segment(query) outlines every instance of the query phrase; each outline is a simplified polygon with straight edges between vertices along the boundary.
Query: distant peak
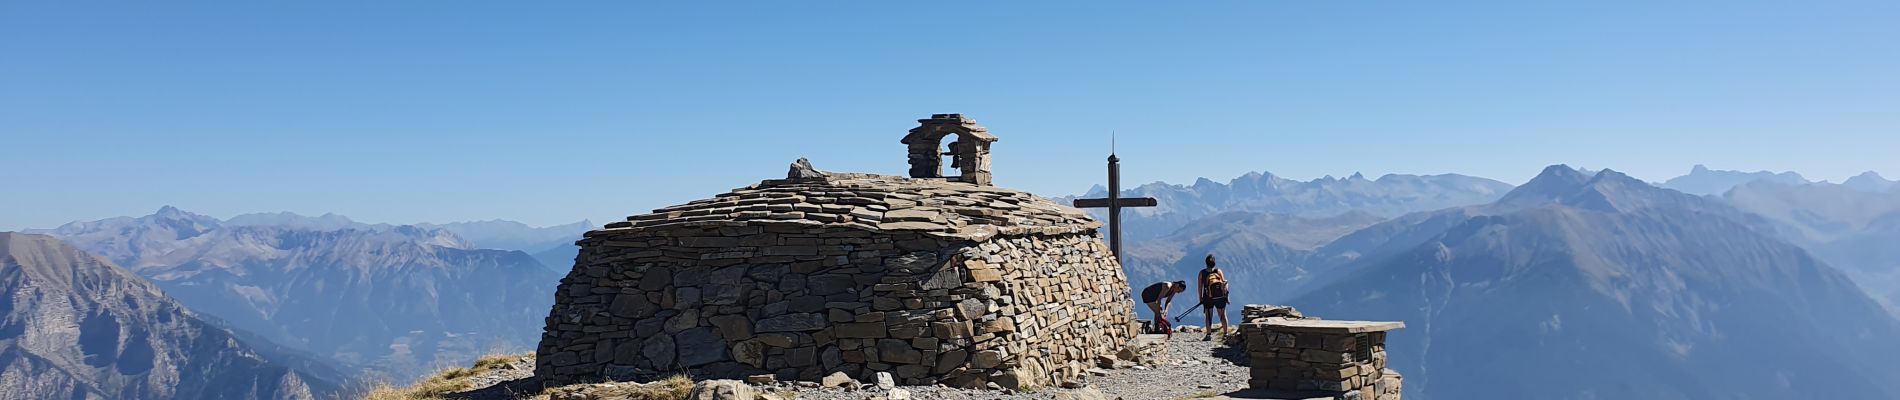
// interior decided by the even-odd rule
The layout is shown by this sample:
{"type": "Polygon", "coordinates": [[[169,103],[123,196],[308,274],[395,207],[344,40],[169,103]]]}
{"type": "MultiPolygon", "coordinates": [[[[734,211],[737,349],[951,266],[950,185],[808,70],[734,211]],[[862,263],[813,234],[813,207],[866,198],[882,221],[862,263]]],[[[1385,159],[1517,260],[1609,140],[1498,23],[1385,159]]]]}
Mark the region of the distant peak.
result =
{"type": "Polygon", "coordinates": [[[1276,178],[1276,176],[1270,172],[1264,171],[1253,171],[1242,175],[1235,180],[1256,180],[1276,178]]]}
{"type": "Polygon", "coordinates": [[[1900,187],[1900,182],[1890,181],[1886,179],[1876,172],[1872,171],[1867,171],[1847,179],[1842,184],[1855,190],[1866,192],[1880,192],[1893,191],[1900,187]]]}
{"type": "Polygon", "coordinates": [[[1538,176],[1532,179],[1532,182],[1543,180],[1556,180],[1562,182],[1582,183],[1589,178],[1581,172],[1565,164],[1558,164],[1548,166],[1542,170],[1538,176]]]}
{"type": "Polygon", "coordinates": [[[155,211],[151,216],[158,219],[181,220],[193,220],[208,219],[210,218],[179,209],[171,205],[166,205],[155,211]]]}
{"type": "Polygon", "coordinates": [[[1575,191],[1593,179],[1563,163],[1546,167],[1533,179],[1507,193],[1499,202],[1507,204],[1523,204],[1552,202],[1575,191]]]}
{"type": "Polygon", "coordinates": [[[1611,185],[1637,188],[1654,187],[1646,182],[1616,170],[1606,168],[1597,172],[1590,180],[1590,184],[1595,185],[1611,185]]]}
{"type": "Polygon", "coordinates": [[[1705,173],[1710,171],[1705,165],[1701,164],[1696,164],[1691,168],[1691,173],[1705,173]]]}
{"type": "Polygon", "coordinates": [[[1621,172],[1606,168],[1601,170],[1599,170],[1593,178],[1599,181],[1610,180],[1635,180],[1635,178],[1621,172]]]}
{"type": "Polygon", "coordinates": [[[1365,176],[1360,172],[1355,172],[1347,179],[1352,180],[1366,180],[1365,176]]]}

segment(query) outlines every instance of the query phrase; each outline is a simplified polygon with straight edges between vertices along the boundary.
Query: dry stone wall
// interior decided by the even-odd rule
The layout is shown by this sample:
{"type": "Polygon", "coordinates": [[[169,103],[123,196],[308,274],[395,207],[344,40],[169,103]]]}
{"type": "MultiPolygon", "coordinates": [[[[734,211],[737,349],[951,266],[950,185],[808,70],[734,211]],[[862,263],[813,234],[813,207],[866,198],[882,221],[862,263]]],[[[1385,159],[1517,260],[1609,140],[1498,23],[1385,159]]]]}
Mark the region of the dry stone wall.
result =
{"type": "Polygon", "coordinates": [[[538,351],[536,374],[552,385],[611,380],[644,380],[683,371],[700,378],[738,378],[771,373],[779,379],[814,381],[836,371],[867,380],[878,372],[889,372],[904,384],[946,384],[960,387],[1053,385],[1079,378],[1098,356],[1113,356],[1136,332],[1126,278],[1101,241],[1093,223],[1076,211],[1016,191],[966,184],[876,176],[818,173],[806,166],[794,168],[790,177],[630,219],[587,234],[573,270],[563,279],[538,351]]]}
{"type": "Polygon", "coordinates": [[[1371,321],[1332,321],[1303,316],[1291,307],[1247,304],[1243,309],[1241,332],[1250,364],[1249,387],[1288,392],[1311,392],[1342,400],[1400,400],[1402,376],[1386,367],[1385,337],[1387,331],[1402,328],[1404,323],[1371,321]]]}

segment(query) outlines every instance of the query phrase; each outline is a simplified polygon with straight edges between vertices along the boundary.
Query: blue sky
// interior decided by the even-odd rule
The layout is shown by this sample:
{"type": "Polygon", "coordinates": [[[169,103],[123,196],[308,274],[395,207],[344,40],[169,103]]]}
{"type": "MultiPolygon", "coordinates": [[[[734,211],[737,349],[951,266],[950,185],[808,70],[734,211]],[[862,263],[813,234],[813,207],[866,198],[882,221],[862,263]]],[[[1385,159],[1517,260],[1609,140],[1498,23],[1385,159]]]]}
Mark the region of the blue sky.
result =
{"type": "Polygon", "coordinates": [[[790,160],[808,156],[821,169],[899,174],[905,169],[901,134],[929,113],[960,112],[974,117],[1003,139],[995,145],[997,183],[1048,195],[1075,194],[1100,181],[1109,132],[1118,132],[1126,180],[1185,182],[1204,175],[1219,181],[1260,169],[1299,180],[1329,175],[1456,172],[1519,183],[1550,163],[1617,169],[1651,181],[1680,175],[1699,162],[1719,169],[1790,170],[1835,182],[1866,169],[1900,176],[1900,2],[1841,2],[1152,2],[875,2],[645,3],[623,2],[0,2],[0,159],[8,164],[7,193],[0,197],[0,228],[49,227],[71,220],[145,214],[165,204],[220,217],[263,211],[334,212],[372,223],[508,219],[543,225],[591,218],[598,222],[714,194],[782,174],[790,160]]]}

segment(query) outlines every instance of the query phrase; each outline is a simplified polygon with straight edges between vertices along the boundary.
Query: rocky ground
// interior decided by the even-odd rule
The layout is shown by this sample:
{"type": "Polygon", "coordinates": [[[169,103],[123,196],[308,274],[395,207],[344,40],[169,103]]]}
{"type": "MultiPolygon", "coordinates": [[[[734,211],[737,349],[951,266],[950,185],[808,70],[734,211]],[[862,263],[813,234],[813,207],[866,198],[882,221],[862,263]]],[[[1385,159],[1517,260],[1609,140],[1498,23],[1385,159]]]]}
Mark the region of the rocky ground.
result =
{"type": "MultiPolygon", "coordinates": [[[[1240,350],[1225,346],[1218,341],[1202,341],[1200,333],[1178,333],[1169,341],[1168,362],[1157,368],[1137,367],[1101,371],[1087,380],[1086,387],[1078,389],[1048,389],[1029,392],[1018,392],[1003,390],[973,390],[932,387],[901,386],[914,399],[979,400],[1017,400],[1040,399],[1075,400],[1100,399],[1125,399],[1129,400],[1205,398],[1246,389],[1247,367],[1235,363],[1242,358],[1240,350]]],[[[807,389],[792,391],[798,400],[894,400],[888,391],[873,387],[864,390],[848,391],[833,389],[807,389]]]]}
{"type": "MultiPolygon", "coordinates": [[[[1178,333],[1168,342],[1168,361],[1156,368],[1136,367],[1098,371],[1086,380],[1086,386],[1074,389],[1053,388],[1024,392],[1004,390],[974,390],[932,386],[898,386],[888,389],[880,388],[873,382],[860,382],[855,389],[821,388],[810,382],[782,382],[751,386],[762,400],[893,400],[906,399],[986,400],[1051,399],[1066,400],[1113,399],[1167,399],[1214,398],[1246,389],[1248,369],[1236,362],[1244,358],[1240,350],[1215,341],[1202,341],[1200,333],[1178,333]]],[[[510,364],[510,368],[494,368],[472,378],[474,390],[449,396],[456,399],[497,400],[527,399],[543,393],[532,380],[532,358],[510,364]]],[[[570,395],[555,395],[556,400],[565,398],[590,400],[617,398],[587,394],[630,384],[573,385],[560,391],[570,395]]]]}
{"type": "Polygon", "coordinates": [[[490,396],[479,398],[498,400],[513,400],[519,398],[528,398],[541,391],[528,389],[523,385],[516,385],[512,387],[506,384],[518,381],[523,384],[532,377],[535,359],[531,354],[511,361],[497,368],[489,369],[466,378],[472,393],[486,390],[490,396]]]}

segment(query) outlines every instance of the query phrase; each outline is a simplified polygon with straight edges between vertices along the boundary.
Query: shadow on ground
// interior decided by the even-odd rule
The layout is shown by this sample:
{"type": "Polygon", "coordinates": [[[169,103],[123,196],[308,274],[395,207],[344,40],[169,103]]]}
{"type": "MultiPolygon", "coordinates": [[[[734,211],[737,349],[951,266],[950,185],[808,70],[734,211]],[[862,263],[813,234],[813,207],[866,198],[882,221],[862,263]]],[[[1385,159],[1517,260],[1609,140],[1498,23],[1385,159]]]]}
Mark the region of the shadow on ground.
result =
{"type": "Polygon", "coordinates": [[[1250,361],[1245,353],[1244,344],[1238,341],[1229,341],[1222,345],[1217,347],[1212,350],[1212,356],[1218,358],[1228,361],[1240,366],[1251,366],[1250,361]]]}
{"type": "Polygon", "coordinates": [[[532,395],[541,393],[543,389],[539,379],[532,377],[528,377],[502,382],[486,387],[466,392],[446,394],[443,398],[453,400],[512,400],[522,396],[532,395]]]}

